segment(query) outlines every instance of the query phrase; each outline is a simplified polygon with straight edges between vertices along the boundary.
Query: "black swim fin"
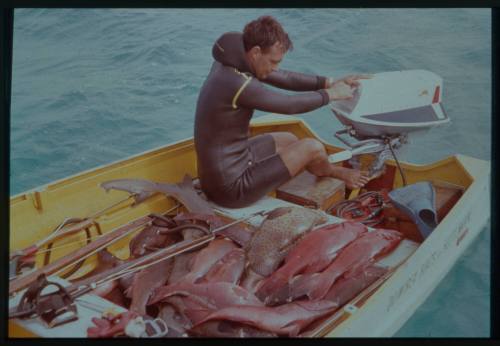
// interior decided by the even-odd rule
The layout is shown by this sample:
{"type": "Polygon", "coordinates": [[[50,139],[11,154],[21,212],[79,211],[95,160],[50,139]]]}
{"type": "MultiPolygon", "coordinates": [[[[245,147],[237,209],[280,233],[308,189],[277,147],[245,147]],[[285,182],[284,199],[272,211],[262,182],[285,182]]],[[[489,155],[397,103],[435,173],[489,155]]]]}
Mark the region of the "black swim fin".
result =
{"type": "Polygon", "coordinates": [[[407,214],[416,224],[424,239],[434,230],[437,225],[437,218],[435,196],[434,188],[430,182],[425,181],[409,185],[389,192],[389,197],[394,205],[399,209],[407,214]]]}

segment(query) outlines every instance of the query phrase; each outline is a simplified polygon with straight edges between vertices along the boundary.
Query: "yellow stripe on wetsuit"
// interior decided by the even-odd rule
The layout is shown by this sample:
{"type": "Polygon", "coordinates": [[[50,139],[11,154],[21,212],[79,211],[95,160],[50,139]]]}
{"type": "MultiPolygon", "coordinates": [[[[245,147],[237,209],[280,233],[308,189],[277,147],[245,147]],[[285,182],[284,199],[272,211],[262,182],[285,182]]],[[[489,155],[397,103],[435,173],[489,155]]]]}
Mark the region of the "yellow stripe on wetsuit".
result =
{"type": "Polygon", "coordinates": [[[252,78],[252,77],[247,75],[244,73],[242,73],[236,69],[233,70],[237,71],[235,72],[243,76],[246,80],[238,90],[234,96],[232,101],[232,105],[233,109],[237,109],[238,108],[236,104],[236,102],[238,98],[242,92],[250,82],[252,78]]]}

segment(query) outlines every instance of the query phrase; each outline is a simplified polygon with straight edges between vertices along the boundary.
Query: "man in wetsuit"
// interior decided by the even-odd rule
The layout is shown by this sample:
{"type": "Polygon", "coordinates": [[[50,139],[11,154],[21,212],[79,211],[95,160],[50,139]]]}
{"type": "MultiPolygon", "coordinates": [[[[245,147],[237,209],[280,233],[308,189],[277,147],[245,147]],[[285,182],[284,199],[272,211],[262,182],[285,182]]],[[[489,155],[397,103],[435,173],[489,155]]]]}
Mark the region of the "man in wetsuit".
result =
{"type": "Polygon", "coordinates": [[[308,112],[328,104],[332,100],[351,99],[359,78],[369,78],[365,76],[349,76],[335,81],[331,78],[308,75],[277,69],[285,53],[293,47],[288,35],[273,17],[264,16],[247,24],[242,32],[229,32],[222,35],[214,44],[212,53],[215,60],[199,95],[195,119],[194,137],[201,187],[208,198],[220,205],[228,207],[244,207],[256,201],[305,169],[317,176],[329,176],[344,180],[349,189],[362,187],[369,179],[359,171],[333,165],[328,162],[328,156],[322,143],[312,138],[299,139],[291,133],[278,132],[249,137],[249,122],[255,110],[285,114],[298,114],[308,112]],[[280,88],[299,92],[293,95],[279,93],[265,87],[264,83],[280,88]]]}

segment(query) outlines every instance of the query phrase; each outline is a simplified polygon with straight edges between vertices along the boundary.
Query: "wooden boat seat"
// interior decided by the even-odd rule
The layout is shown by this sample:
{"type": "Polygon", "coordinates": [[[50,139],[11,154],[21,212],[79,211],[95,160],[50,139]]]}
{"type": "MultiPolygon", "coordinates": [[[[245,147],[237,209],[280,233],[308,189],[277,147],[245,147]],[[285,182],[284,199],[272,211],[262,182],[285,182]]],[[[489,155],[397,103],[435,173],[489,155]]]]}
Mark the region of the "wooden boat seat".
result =
{"type": "Polygon", "coordinates": [[[276,197],[296,204],[323,210],[326,210],[334,204],[345,199],[345,183],[341,180],[330,177],[318,177],[306,171],[304,171],[281,186],[276,191],[276,197]]]}

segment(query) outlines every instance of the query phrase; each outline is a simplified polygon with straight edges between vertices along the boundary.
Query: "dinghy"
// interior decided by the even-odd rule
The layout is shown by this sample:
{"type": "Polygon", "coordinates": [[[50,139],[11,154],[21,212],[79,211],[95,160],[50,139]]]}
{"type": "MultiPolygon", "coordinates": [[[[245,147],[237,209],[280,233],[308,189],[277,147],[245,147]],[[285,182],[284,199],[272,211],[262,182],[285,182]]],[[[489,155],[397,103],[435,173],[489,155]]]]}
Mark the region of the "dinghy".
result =
{"type": "MultiPolygon", "coordinates": [[[[302,120],[295,117],[270,114],[254,119],[250,126],[251,135],[280,131],[290,132],[299,138],[315,138],[321,141],[335,164],[351,166],[357,162],[346,160],[354,156],[360,164],[372,167],[377,162],[378,173],[359,194],[383,190],[391,191],[424,181],[434,187],[437,225],[423,237],[416,223],[399,208],[386,209],[375,227],[394,229],[405,237],[392,252],[373,263],[384,270],[335,310],[328,310],[296,336],[303,337],[372,337],[393,335],[425,300],[486,225],[490,217],[490,162],[458,154],[427,165],[416,165],[381,155],[386,151],[391,140],[416,128],[423,129],[449,120],[440,104],[442,87],[435,75],[423,73],[419,94],[425,101],[405,106],[415,109],[422,107],[434,112],[431,120],[406,122],[402,125],[388,125],[386,116],[366,117],[360,114],[365,99],[361,95],[371,95],[371,86],[364,84],[355,102],[348,106],[333,105],[332,109],[356,139],[381,141],[378,150],[354,150],[368,143],[351,148],[349,155],[339,154],[347,151],[321,138],[302,120]]],[[[99,259],[95,252],[82,252],[86,245],[103,240],[102,235],[114,238],[114,242],[106,247],[109,253],[122,261],[131,255],[129,244],[136,232],[131,229],[151,222],[152,215],[174,215],[187,208],[174,193],[170,195],[161,193],[131,194],[119,189],[104,190],[101,184],[120,179],[137,179],[163,184],[189,183],[185,175],[191,176],[196,187],[197,167],[193,139],[188,138],[27,191],[10,198],[10,257],[9,308],[14,309],[20,304],[26,290],[32,288],[35,280],[25,280],[33,271],[53,266],[53,270],[45,272],[53,291],[66,287],[95,269],[99,259]],[[82,254],[80,264],[57,268],[53,265],[78,252],[82,254]],[[112,235],[118,228],[121,233],[112,235]]],[[[92,318],[101,318],[104,312],[124,313],[128,310],[122,305],[87,292],[79,295],[70,306],[56,316],[35,316],[9,319],[9,337],[88,337],[87,330],[93,326],[92,318]]],[[[297,206],[312,208],[296,199],[284,198],[280,191],[274,191],[251,206],[238,209],[224,208],[211,203],[214,214],[229,222],[239,220],[249,227],[257,227],[269,212],[278,208],[297,206]]],[[[329,223],[344,222],[339,216],[331,214],[331,205],[322,209],[329,223]]],[[[192,246],[205,246],[211,240],[210,235],[204,235],[192,246]]],[[[343,201],[356,198],[346,189],[341,197],[343,201]]],[[[166,329],[157,327],[157,336],[162,336],[166,329]]],[[[387,81],[386,75],[377,80],[387,81]]]]}

